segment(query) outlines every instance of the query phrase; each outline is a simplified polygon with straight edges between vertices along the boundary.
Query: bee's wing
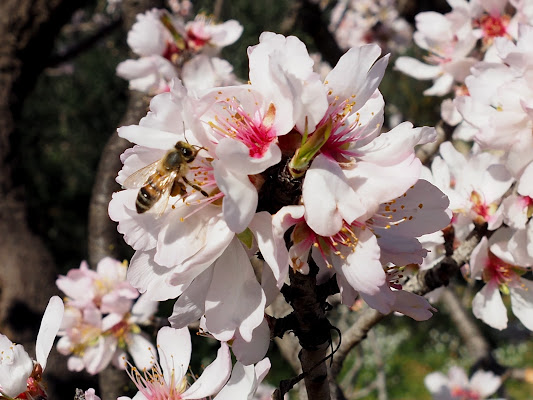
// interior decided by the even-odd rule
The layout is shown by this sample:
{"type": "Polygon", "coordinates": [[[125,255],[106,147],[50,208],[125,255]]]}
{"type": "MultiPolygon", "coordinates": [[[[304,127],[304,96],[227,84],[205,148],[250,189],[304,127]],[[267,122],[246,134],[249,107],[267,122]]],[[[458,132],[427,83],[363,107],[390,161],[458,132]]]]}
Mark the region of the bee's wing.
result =
{"type": "Polygon", "coordinates": [[[164,212],[168,204],[173,183],[178,174],[176,172],[172,172],[163,178],[165,182],[159,182],[163,188],[160,199],[153,205],[150,211],[157,215],[159,218],[164,212]]]}
{"type": "Polygon", "coordinates": [[[145,185],[147,181],[156,170],[160,160],[158,160],[138,170],[129,176],[124,182],[122,186],[127,189],[132,189],[139,188],[145,185]]]}

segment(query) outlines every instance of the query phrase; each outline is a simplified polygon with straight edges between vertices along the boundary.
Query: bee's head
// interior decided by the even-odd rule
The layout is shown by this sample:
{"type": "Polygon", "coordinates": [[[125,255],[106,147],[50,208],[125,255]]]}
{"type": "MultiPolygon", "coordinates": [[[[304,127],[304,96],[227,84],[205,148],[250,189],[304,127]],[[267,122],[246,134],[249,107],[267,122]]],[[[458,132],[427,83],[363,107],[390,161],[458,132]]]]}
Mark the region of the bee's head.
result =
{"type": "Polygon", "coordinates": [[[188,143],[183,141],[179,141],[175,146],[175,147],[183,158],[187,163],[192,162],[195,158],[198,152],[201,148],[201,147],[197,148],[195,148],[199,146],[194,146],[188,143]]]}

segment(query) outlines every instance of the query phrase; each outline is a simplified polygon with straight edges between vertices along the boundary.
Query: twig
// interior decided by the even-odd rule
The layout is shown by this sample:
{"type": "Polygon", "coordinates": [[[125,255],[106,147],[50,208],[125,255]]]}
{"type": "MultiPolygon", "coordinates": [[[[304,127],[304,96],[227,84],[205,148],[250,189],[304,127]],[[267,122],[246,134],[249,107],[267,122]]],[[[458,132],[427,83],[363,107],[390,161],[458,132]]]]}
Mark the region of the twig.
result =
{"type": "Polygon", "coordinates": [[[214,6],[213,10],[213,14],[216,20],[220,20],[223,8],[224,2],[224,0],[216,0],[214,6]]]}
{"type": "MultiPolygon", "coordinates": [[[[419,295],[423,295],[439,287],[448,285],[450,279],[468,260],[472,251],[487,231],[487,224],[482,225],[476,225],[476,227],[453,253],[431,269],[420,271],[416,274],[404,285],[403,289],[419,295]]],[[[366,336],[369,330],[384,318],[385,316],[377,311],[367,307],[361,314],[357,320],[347,331],[342,334],[343,342],[336,353],[334,357],[332,368],[333,376],[337,376],[341,369],[343,363],[350,350],[361,342],[366,336]]]]}
{"type": "Polygon", "coordinates": [[[490,347],[488,343],[477,326],[472,319],[471,314],[467,312],[454,292],[448,288],[444,288],[441,295],[441,300],[446,308],[460,335],[464,341],[469,352],[472,356],[479,359],[483,359],[488,357],[490,353],[490,347]]]}
{"type": "Polygon", "coordinates": [[[388,398],[386,383],[385,366],[382,353],[379,345],[377,341],[376,335],[374,331],[369,331],[369,336],[370,342],[373,352],[375,358],[377,374],[376,379],[376,386],[379,400],[387,400],[388,398]]]}

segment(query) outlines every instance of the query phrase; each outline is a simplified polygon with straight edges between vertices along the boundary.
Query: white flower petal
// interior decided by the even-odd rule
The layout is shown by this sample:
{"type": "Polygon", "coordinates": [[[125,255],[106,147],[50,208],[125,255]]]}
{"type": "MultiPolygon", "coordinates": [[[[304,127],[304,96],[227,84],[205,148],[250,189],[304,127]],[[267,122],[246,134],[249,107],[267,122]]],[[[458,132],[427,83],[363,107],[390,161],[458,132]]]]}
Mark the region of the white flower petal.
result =
{"type": "Polygon", "coordinates": [[[40,328],[37,336],[36,345],[36,361],[41,365],[44,371],[46,366],[48,357],[61,324],[64,312],[64,305],[62,300],[57,296],[53,296],[49,301],[43,316],[40,328]]]}
{"type": "Polygon", "coordinates": [[[477,293],[472,302],[472,310],[474,315],[493,328],[501,330],[507,328],[507,311],[498,288],[497,283],[489,282],[477,293]]]}
{"type": "Polygon", "coordinates": [[[163,371],[165,382],[171,384],[173,378],[175,383],[180,382],[182,378],[186,375],[189,365],[192,348],[190,334],[188,328],[175,329],[170,327],[162,327],[157,334],[157,345],[159,357],[159,364],[163,371]]]}
{"type": "Polygon", "coordinates": [[[213,395],[220,391],[230,376],[231,372],[231,356],[228,345],[224,342],[222,342],[217,354],[217,358],[209,365],[204,370],[202,374],[181,396],[182,399],[202,399],[213,395]]]}

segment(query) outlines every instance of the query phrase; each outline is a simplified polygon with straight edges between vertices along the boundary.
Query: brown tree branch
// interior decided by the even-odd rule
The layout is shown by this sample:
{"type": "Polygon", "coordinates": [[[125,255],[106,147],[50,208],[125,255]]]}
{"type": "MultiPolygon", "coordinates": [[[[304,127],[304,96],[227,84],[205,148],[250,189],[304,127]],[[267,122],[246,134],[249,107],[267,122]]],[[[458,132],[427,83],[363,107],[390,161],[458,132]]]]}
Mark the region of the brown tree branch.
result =
{"type": "MultiPolygon", "coordinates": [[[[471,253],[476,246],[487,231],[487,224],[476,226],[476,227],[453,253],[429,270],[421,270],[411,278],[403,287],[403,289],[419,295],[423,295],[439,287],[448,285],[450,278],[459,271],[460,267],[468,261],[471,253]]],[[[332,372],[334,376],[338,375],[342,367],[344,360],[353,347],[357,346],[366,336],[369,330],[383,319],[386,316],[373,309],[367,307],[360,315],[356,322],[347,330],[342,333],[342,342],[333,359],[332,372]]]]}

